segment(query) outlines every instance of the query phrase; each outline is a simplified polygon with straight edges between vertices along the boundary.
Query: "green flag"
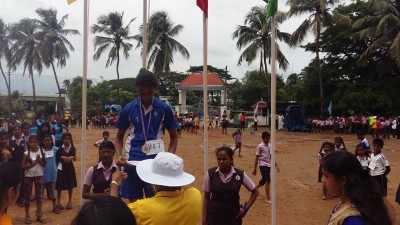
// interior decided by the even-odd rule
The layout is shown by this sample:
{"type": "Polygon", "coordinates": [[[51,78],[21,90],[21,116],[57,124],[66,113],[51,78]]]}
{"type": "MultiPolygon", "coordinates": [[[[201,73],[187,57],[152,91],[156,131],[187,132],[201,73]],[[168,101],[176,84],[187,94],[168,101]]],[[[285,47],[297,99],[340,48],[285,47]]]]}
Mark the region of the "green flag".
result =
{"type": "MultiPolygon", "coordinates": [[[[277,13],[278,4],[278,0],[268,0],[268,1],[267,6],[267,18],[271,17],[271,16],[275,15],[276,11],[277,13]]],[[[267,1],[267,0],[265,0],[263,1],[267,1]]]]}

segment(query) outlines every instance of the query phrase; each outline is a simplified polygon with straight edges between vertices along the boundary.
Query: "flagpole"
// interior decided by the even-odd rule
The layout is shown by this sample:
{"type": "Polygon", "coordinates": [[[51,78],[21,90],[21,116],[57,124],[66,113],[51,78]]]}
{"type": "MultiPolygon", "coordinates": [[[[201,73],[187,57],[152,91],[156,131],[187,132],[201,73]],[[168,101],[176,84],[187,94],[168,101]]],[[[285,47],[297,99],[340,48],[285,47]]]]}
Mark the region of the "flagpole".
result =
{"type": "Polygon", "coordinates": [[[148,5],[147,0],[143,0],[143,26],[142,30],[143,34],[142,38],[143,40],[143,51],[142,66],[143,68],[147,68],[147,54],[148,46],[147,48],[148,43],[147,38],[147,20],[148,18],[147,3],[148,5]]]}
{"type": "Polygon", "coordinates": [[[271,195],[272,201],[271,216],[271,224],[276,225],[276,17],[274,12],[271,18],[271,55],[272,59],[271,61],[272,65],[271,76],[271,143],[272,147],[271,162],[271,195]]]}
{"type": "Polygon", "coordinates": [[[207,84],[208,84],[207,80],[208,72],[207,66],[208,54],[207,49],[208,51],[208,18],[204,12],[203,13],[203,107],[204,113],[203,111],[204,116],[203,120],[204,134],[204,171],[206,175],[208,168],[208,129],[206,129],[206,124],[208,113],[208,88],[207,84]]]}
{"type": "Polygon", "coordinates": [[[86,169],[85,170],[86,148],[86,137],[87,115],[87,84],[88,62],[88,47],[89,25],[89,20],[88,16],[89,12],[89,0],[84,0],[84,22],[83,31],[84,29],[83,36],[83,67],[82,90],[82,140],[81,163],[81,173],[80,204],[82,208],[84,201],[82,195],[83,190],[83,186],[86,169]]]}

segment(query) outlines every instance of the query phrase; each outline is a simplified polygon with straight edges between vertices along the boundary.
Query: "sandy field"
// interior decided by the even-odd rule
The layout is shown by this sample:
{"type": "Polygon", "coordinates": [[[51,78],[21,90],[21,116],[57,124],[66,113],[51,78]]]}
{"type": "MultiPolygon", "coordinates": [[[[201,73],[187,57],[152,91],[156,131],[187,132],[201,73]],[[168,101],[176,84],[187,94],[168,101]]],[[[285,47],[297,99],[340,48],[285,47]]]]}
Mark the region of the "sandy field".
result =
{"type": "MultiPolygon", "coordinates": [[[[325,201],[321,199],[322,193],[322,185],[317,182],[318,161],[316,157],[323,141],[333,141],[335,134],[313,134],[278,132],[277,141],[277,161],[281,170],[277,177],[277,225],[292,225],[303,224],[318,225],[325,224],[333,207],[339,200],[334,198],[325,201]]],[[[203,168],[203,132],[196,134],[183,132],[178,144],[177,154],[185,160],[185,170],[197,177],[193,185],[201,190],[204,175],[203,168]]],[[[392,171],[388,176],[388,199],[392,203],[397,214],[400,214],[400,208],[394,201],[395,194],[400,180],[400,140],[385,140],[384,152],[387,156],[391,165],[392,171]]],[[[251,174],[253,167],[256,147],[261,141],[262,129],[257,132],[255,136],[251,136],[248,131],[245,131],[242,138],[243,142],[242,158],[235,158],[235,167],[245,170],[252,180],[257,184],[260,177],[259,171],[256,177],[251,174]]],[[[264,189],[260,189],[260,194],[257,200],[244,219],[243,225],[264,225],[271,224],[271,205],[267,204],[264,189]]],[[[79,210],[79,200],[80,186],[74,190],[73,210],[65,210],[59,215],[51,213],[51,201],[44,199],[43,211],[48,224],[61,225],[68,225],[79,210]]],[[[230,134],[234,132],[233,128],[228,130],[229,135],[222,135],[220,129],[215,128],[210,132],[209,143],[209,167],[217,166],[213,151],[218,146],[224,144],[234,145],[234,141],[230,134]]],[[[102,129],[90,129],[87,135],[87,146],[86,167],[95,165],[98,158],[98,153],[96,148],[92,146],[94,142],[101,139],[102,129]]],[[[78,180],[80,184],[81,136],[81,130],[73,127],[72,131],[74,143],[78,150],[77,161],[75,165],[78,180]]],[[[8,209],[16,225],[24,224],[24,209],[14,205],[8,209]]],[[[356,137],[352,135],[343,135],[347,149],[353,152],[357,143],[356,137]]],[[[241,193],[242,202],[247,201],[250,193],[243,187],[241,193]]],[[[67,202],[67,191],[62,196],[62,202],[65,206],[67,202]]],[[[36,208],[32,201],[31,210],[31,216],[33,216],[36,208]]],[[[116,134],[116,129],[109,129],[112,137],[116,134]]],[[[372,142],[370,135],[367,139],[372,142]]],[[[399,219],[396,224],[400,224],[399,219]]],[[[40,224],[36,222],[32,224],[40,224]]]]}

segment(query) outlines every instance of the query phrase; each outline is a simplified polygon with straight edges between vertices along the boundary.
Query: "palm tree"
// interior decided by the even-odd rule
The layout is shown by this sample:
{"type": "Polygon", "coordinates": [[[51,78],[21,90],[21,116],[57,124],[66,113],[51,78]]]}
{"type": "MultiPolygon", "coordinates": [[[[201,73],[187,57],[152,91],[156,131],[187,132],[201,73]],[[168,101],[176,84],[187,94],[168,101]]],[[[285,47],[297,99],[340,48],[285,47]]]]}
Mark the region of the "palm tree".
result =
{"type": "Polygon", "coordinates": [[[55,79],[58,90],[60,106],[60,112],[62,116],[64,107],[61,95],[61,88],[58,79],[54,63],[57,62],[57,66],[63,67],[66,66],[66,62],[70,55],[69,50],[73,51],[75,49],[65,36],[70,35],[79,35],[79,32],[77,30],[69,29],[65,29],[65,23],[68,18],[68,15],[64,15],[59,21],[57,18],[57,11],[52,9],[47,9],[49,10],[39,8],[36,11],[40,19],[36,20],[38,27],[41,30],[38,34],[41,40],[39,47],[41,56],[44,64],[47,68],[51,66],[55,79]]]}
{"type": "Polygon", "coordinates": [[[0,17],[0,70],[5,81],[8,93],[9,111],[10,116],[11,116],[12,108],[11,92],[11,88],[10,77],[7,78],[6,74],[4,72],[3,65],[2,67],[1,60],[4,59],[7,61],[8,67],[9,67],[11,60],[11,53],[10,48],[11,44],[8,36],[9,34],[9,27],[5,24],[1,18],[0,17]]]}
{"type": "MultiPolygon", "coordinates": [[[[271,59],[271,20],[266,18],[266,8],[262,6],[255,6],[246,14],[244,21],[244,25],[238,25],[236,30],[232,35],[232,39],[237,39],[236,47],[240,50],[244,49],[238,60],[238,65],[245,61],[251,64],[259,55],[260,59],[260,67],[259,69],[260,77],[264,77],[262,74],[264,70],[266,74],[268,74],[267,65],[267,59],[271,59]]],[[[281,51],[278,44],[277,47],[277,58],[279,67],[286,71],[289,65],[288,61],[281,51]]],[[[277,28],[277,38],[281,41],[288,43],[291,37],[291,35],[285,32],[282,32],[277,28]]],[[[286,14],[281,12],[277,12],[276,17],[278,23],[282,23],[286,18],[286,14]]]]}
{"type": "Polygon", "coordinates": [[[107,15],[103,15],[98,18],[97,24],[93,24],[91,28],[91,32],[95,34],[101,34],[102,36],[99,35],[94,38],[95,53],[92,58],[97,61],[106,50],[111,47],[111,48],[108,54],[108,59],[106,65],[106,67],[110,66],[116,59],[116,70],[118,83],[116,89],[117,87],[117,98],[119,102],[119,81],[120,77],[119,70],[120,57],[120,53],[121,47],[125,58],[129,58],[129,52],[132,48],[132,44],[131,44],[126,41],[134,38],[129,35],[129,27],[131,23],[136,19],[132,18],[126,26],[123,25],[123,19],[124,13],[113,12],[107,15]]]}
{"type": "Polygon", "coordinates": [[[316,61],[319,80],[320,94],[320,111],[321,117],[323,114],[323,99],[324,95],[323,88],[323,82],[321,69],[320,56],[320,39],[322,28],[325,24],[325,26],[331,23],[331,15],[329,12],[329,7],[334,5],[336,3],[340,0],[288,0],[287,3],[290,7],[288,14],[290,17],[294,16],[309,15],[293,33],[290,40],[290,45],[294,46],[298,45],[303,42],[308,33],[314,34],[316,45],[315,49],[316,55],[316,61]]]}
{"type": "MultiPolygon", "coordinates": [[[[166,73],[170,72],[170,64],[174,64],[174,53],[179,52],[184,58],[188,59],[190,56],[188,49],[175,39],[184,28],[181,24],[176,25],[171,21],[170,17],[167,12],[163,11],[157,11],[151,16],[149,20],[148,45],[148,52],[150,53],[148,61],[148,68],[153,64],[153,71],[159,75],[166,71],[166,73]]],[[[143,43],[143,39],[142,35],[136,35],[135,38],[138,42],[137,48],[143,43]]],[[[144,29],[142,26],[140,30],[144,29]]]]}
{"type": "Polygon", "coordinates": [[[68,79],[67,79],[63,81],[63,87],[65,91],[65,93],[69,93],[70,88],[71,84],[71,81],[68,79]]]}
{"type": "Polygon", "coordinates": [[[40,56],[40,51],[39,47],[40,43],[38,37],[38,27],[36,21],[31,19],[25,18],[16,24],[12,25],[10,35],[10,39],[16,41],[10,50],[13,52],[12,63],[15,69],[22,61],[24,70],[23,73],[24,75],[27,69],[31,79],[33,92],[33,103],[34,113],[36,114],[37,110],[36,105],[36,92],[34,78],[33,73],[35,69],[40,75],[43,68],[42,60],[40,56]]]}
{"type": "Polygon", "coordinates": [[[400,69],[400,12],[396,8],[393,2],[389,0],[370,0],[370,6],[376,13],[372,16],[367,16],[357,20],[353,24],[353,28],[358,31],[354,34],[357,39],[368,38],[372,42],[359,58],[358,62],[361,66],[365,66],[367,64],[373,53],[377,51],[386,51],[381,55],[385,55],[393,59],[400,69]]]}

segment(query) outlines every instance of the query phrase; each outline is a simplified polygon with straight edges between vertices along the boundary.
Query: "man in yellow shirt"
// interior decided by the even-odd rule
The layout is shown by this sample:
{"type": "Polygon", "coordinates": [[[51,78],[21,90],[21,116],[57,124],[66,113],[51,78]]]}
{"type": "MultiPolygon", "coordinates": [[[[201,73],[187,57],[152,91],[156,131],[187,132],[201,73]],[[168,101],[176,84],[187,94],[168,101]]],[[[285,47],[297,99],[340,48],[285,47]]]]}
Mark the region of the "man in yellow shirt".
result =
{"type": "MultiPolygon", "coordinates": [[[[145,182],[152,184],[156,194],[154,197],[137,201],[128,205],[135,217],[138,225],[164,225],[168,224],[181,225],[192,225],[199,224],[201,216],[201,210],[202,204],[200,191],[195,188],[184,189],[183,186],[190,185],[195,179],[193,175],[183,172],[183,168],[184,164],[183,159],[171,153],[165,152],[161,152],[153,159],[145,160],[138,163],[136,168],[138,176],[145,182]]],[[[123,181],[127,178],[127,174],[120,171],[113,174],[113,180],[111,184],[111,190],[110,195],[118,197],[118,188],[123,181]]]]}

